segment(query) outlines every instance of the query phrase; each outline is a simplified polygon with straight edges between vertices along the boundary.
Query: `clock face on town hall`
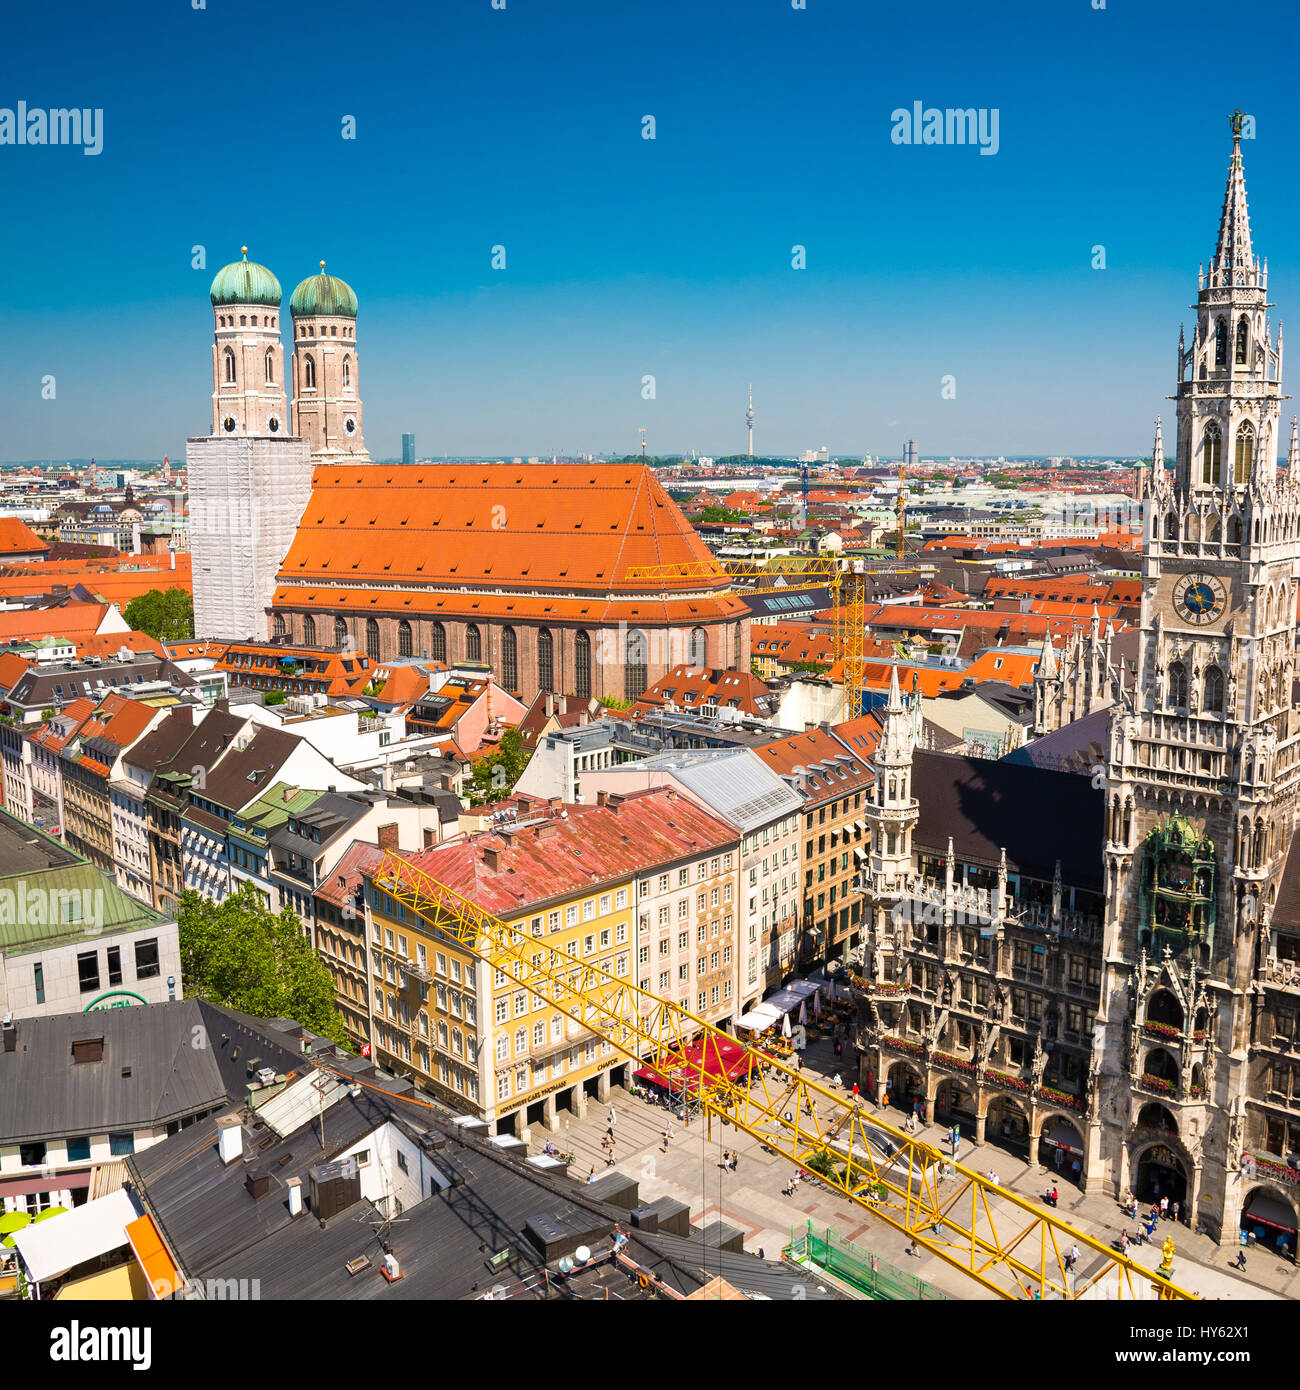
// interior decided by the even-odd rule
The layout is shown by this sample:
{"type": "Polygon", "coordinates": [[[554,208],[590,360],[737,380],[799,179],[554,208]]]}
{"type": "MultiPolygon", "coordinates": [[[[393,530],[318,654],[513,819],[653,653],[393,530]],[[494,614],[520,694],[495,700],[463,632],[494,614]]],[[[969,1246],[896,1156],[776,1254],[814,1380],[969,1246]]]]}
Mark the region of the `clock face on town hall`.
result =
{"type": "Polygon", "coordinates": [[[1173,607],[1179,620],[1198,626],[1213,622],[1222,616],[1227,604],[1227,593],[1222,580],[1210,574],[1194,572],[1179,577],[1174,584],[1172,595],[1173,607]]]}

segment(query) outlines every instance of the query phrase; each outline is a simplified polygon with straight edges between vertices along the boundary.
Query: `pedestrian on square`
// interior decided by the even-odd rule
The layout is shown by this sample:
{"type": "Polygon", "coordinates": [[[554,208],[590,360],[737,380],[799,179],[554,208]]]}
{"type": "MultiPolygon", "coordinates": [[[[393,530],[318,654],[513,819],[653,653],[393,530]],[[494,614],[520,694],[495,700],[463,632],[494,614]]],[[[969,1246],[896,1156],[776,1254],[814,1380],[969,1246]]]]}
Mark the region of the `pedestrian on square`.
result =
{"type": "Polygon", "coordinates": [[[1072,1173],[1074,1181],[1078,1184],[1081,1180],[1081,1162],[1077,1157],[1072,1164],[1072,1173]]]}
{"type": "Polygon", "coordinates": [[[608,1116],[608,1123],[611,1130],[616,1123],[616,1113],[614,1107],[611,1105],[608,1116]]]}
{"type": "Polygon", "coordinates": [[[588,1184],[597,1182],[597,1172],[596,1165],[593,1163],[587,1180],[588,1184]]]}
{"type": "Polygon", "coordinates": [[[1169,1207],[1169,1199],[1167,1194],[1161,1197],[1160,1204],[1160,1213],[1161,1219],[1167,1219],[1169,1207]]]}
{"type": "Polygon", "coordinates": [[[738,1166],[738,1153],[733,1151],[731,1159],[731,1172],[736,1173],[738,1166]]]}
{"type": "Polygon", "coordinates": [[[1058,1172],[1062,1170],[1064,1159],[1064,1151],[1058,1147],[1055,1152],[1055,1166],[1058,1172]]]}
{"type": "Polygon", "coordinates": [[[724,1170],[729,1169],[730,1163],[730,1151],[725,1149],[721,1161],[718,1166],[724,1170]]]}
{"type": "Polygon", "coordinates": [[[1180,1208],[1180,1203],[1177,1201],[1173,1201],[1171,1208],[1171,1213],[1172,1219],[1176,1224],[1179,1220],[1180,1208]]]}

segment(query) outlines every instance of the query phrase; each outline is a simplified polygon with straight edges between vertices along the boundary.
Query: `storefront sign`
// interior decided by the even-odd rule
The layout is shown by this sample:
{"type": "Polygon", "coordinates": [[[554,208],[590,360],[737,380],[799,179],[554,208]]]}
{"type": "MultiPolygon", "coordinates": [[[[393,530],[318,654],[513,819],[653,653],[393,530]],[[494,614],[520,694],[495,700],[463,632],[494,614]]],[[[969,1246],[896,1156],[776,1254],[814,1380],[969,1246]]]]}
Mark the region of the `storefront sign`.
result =
{"type": "Polygon", "coordinates": [[[133,1002],[145,1005],[148,1001],[133,992],[122,990],[108,992],[91,1001],[83,1011],[87,1012],[129,1007],[133,1002]]]}

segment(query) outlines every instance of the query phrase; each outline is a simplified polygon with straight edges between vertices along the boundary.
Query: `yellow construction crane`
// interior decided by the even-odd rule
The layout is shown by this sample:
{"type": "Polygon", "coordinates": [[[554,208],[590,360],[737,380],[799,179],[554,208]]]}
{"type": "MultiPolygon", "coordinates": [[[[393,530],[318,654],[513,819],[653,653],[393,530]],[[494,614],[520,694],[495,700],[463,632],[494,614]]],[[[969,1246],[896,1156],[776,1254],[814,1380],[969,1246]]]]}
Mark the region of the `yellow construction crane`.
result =
{"type": "Polygon", "coordinates": [[[782,557],[779,567],[756,561],[700,560],[680,563],[630,567],[627,579],[651,583],[685,579],[716,579],[719,567],[748,594],[781,593],[811,581],[830,590],[832,598],[832,659],[841,665],[842,679],[841,719],[846,720],[862,715],[863,663],[865,644],[865,604],[861,577],[867,573],[862,562],[833,556],[821,557],[795,556],[787,568],[782,557]]]}
{"type": "Polygon", "coordinates": [[[984,1289],[1007,1300],[1194,1298],[1055,1216],[959,1164],[948,1162],[933,1146],[865,1113],[860,1107],[681,1008],[498,919],[392,851],[386,851],[373,881],[438,936],[462,947],[634,1061],[650,1059],[660,1072],[683,1069],[692,1076],[711,1139],[713,1119],[751,1135],[768,1149],[816,1172],[821,1181],[912,1239],[984,1289]],[[1088,1274],[1066,1271],[1071,1245],[1101,1259],[1088,1274]],[[736,1072],[736,1047],[743,1048],[743,1070],[736,1072]],[[700,1048],[696,1061],[687,1061],[687,1047],[700,1048]]]}

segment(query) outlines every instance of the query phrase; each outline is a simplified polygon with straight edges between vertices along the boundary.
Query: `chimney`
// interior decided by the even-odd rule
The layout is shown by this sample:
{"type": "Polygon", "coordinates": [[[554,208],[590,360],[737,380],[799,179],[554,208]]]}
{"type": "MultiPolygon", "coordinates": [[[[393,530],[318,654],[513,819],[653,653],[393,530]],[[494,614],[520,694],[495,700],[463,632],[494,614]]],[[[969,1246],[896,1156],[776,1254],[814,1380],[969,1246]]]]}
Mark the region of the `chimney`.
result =
{"type": "Polygon", "coordinates": [[[597,793],[597,806],[602,807],[606,806],[608,801],[608,792],[604,789],[599,789],[597,793]]]}
{"type": "Polygon", "coordinates": [[[399,841],[399,824],[394,822],[381,825],[377,827],[377,840],[378,848],[383,851],[396,851],[400,848],[399,841]]]}
{"type": "Polygon", "coordinates": [[[295,1177],[287,1180],[286,1185],[288,1196],[288,1206],[291,1219],[296,1218],[303,1211],[302,1186],[302,1178],[295,1177]]]}
{"type": "Polygon", "coordinates": [[[555,697],[553,692],[547,692],[545,695],[545,714],[549,717],[555,714],[555,697]]]}
{"type": "Polygon", "coordinates": [[[242,1130],[238,1116],[225,1116],[218,1119],[218,1151],[220,1160],[224,1166],[242,1157],[242,1130]]]}
{"type": "Polygon", "coordinates": [[[486,868],[493,872],[497,872],[500,867],[501,854],[500,850],[494,847],[490,847],[484,849],[483,856],[483,861],[486,868]]]}
{"type": "Polygon", "coordinates": [[[547,804],[548,811],[552,814],[559,814],[563,808],[563,802],[562,798],[549,798],[547,804]]]}

